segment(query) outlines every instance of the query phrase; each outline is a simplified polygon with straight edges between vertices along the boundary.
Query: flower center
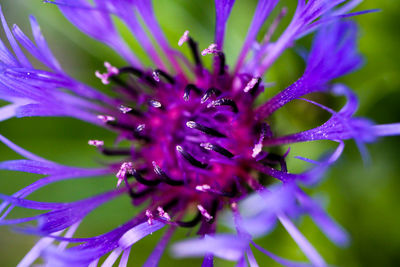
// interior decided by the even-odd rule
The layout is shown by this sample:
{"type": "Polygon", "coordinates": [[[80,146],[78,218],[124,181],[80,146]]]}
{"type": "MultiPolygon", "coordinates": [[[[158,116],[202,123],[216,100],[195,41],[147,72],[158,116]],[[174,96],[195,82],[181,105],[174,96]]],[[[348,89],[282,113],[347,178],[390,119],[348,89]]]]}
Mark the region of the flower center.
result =
{"type": "Polygon", "coordinates": [[[179,226],[191,227],[202,221],[211,226],[217,212],[224,204],[229,203],[246,194],[257,184],[257,179],[248,173],[255,158],[266,157],[261,153],[262,141],[268,136],[269,130],[266,124],[256,122],[252,105],[256,97],[263,89],[260,78],[246,74],[232,75],[226,70],[224,53],[213,44],[203,51],[202,55],[212,54],[214,58],[214,71],[209,71],[203,67],[196,43],[185,33],[178,44],[188,43],[193,53],[195,78],[191,81],[182,74],[172,75],[160,69],[145,71],[130,67],[116,68],[105,62],[107,73],[95,73],[107,85],[110,80],[117,85],[116,89],[122,96],[118,116],[100,115],[99,119],[119,132],[122,138],[130,139],[134,143],[141,143],[130,150],[113,149],[103,147],[104,143],[98,140],[91,140],[89,144],[99,147],[102,152],[109,155],[130,155],[126,162],[119,163],[117,175],[119,186],[123,181],[129,189],[134,203],[140,203],[145,199],[151,199],[151,204],[146,213],[150,224],[156,217],[170,221],[172,217],[183,217],[188,210],[197,210],[198,214],[192,221],[175,221],[179,226]]]}

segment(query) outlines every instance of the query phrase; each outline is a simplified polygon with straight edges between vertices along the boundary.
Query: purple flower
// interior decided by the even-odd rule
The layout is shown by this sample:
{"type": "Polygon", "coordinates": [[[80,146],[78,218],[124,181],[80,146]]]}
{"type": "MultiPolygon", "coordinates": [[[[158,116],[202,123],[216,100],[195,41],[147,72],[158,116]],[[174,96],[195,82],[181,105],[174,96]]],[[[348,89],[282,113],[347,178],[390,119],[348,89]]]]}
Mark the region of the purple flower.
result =
{"type": "Polygon", "coordinates": [[[0,121],[15,117],[48,116],[69,116],[106,128],[118,134],[116,144],[110,145],[101,140],[88,140],[89,144],[111,159],[102,168],[88,169],[61,165],[28,152],[0,134],[0,141],[27,159],[1,162],[0,169],[36,173],[46,176],[10,196],[0,194],[0,225],[17,225],[20,231],[42,237],[18,266],[30,266],[41,256],[49,266],[96,266],[100,258],[105,256],[104,266],[111,266],[121,257],[119,266],[126,266],[132,245],[158,229],[168,228],[144,266],[156,266],[176,228],[195,228],[197,237],[174,244],[172,250],[176,257],[202,256],[204,266],[212,266],[214,257],[237,261],[239,266],[257,266],[252,250],[257,249],[279,263],[288,266],[326,266],[325,261],[292,222],[301,215],[308,214],[331,241],[340,246],[348,244],[348,235],[323,209],[317,202],[305,194],[301,187],[317,184],[329,166],[338,160],[344,148],[344,140],[354,139],[364,154],[364,144],[383,136],[400,134],[400,124],[376,125],[367,119],[354,117],[358,104],[355,94],[344,85],[331,83],[334,79],[357,69],[363,62],[356,50],[357,27],[348,17],[368,12],[349,13],[360,1],[326,0],[300,0],[289,25],[274,42],[271,37],[286,9],[282,10],[272,23],[264,39],[260,43],[255,38],[279,0],[259,0],[255,13],[237,61],[233,66],[227,66],[223,47],[225,28],[235,0],[215,0],[216,22],[214,42],[200,50],[193,36],[197,35],[186,30],[174,46],[169,44],[158,24],[149,0],[106,0],[90,2],[83,0],[53,2],[77,28],[114,49],[127,62],[127,66],[115,66],[108,62],[104,63],[105,70],[94,72],[102,83],[115,89],[115,96],[107,95],[70,77],[62,68],[50,50],[34,17],[30,18],[34,42],[16,26],[10,29],[0,9],[2,25],[12,51],[0,40],[0,98],[10,103],[0,108],[0,121]],[[260,105],[254,102],[269,84],[262,78],[277,58],[298,39],[315,31],[316,37],[307,58],[304,74],[294,83],[260,105]],[[146,208],[124,224],[107,233],[89,238],[74,237],[74,233],[85,216],[101,205],[127,193],[135,206],[146,204],[146,208]],[[48,185],[63,180],[102,176],[114,179],[117,188],[96,196],[70,203],[33,201],[26,199],[30,194],[48,185]],[[278,137],[270,116],[286,104],[297,98],[331,113],[331,117],[317,128],[278,137]],[[271,147],[318,140],[330,140],[337,143],[337,149],[318,161],[297,156],[311,165],[304,173],[291,173],[285,161],[289,153],[273,153],[271,147]],[[281,223],[311,263],[300,263],[284,259],[260,247],[252,239],[272,231],[277,222],[281,223]],[[120,37],[111,17],[116,15],[127,25],[153,63],[152,67],[144,66],[120,37]],[[348,102],[337,112],[303,97],[314,92],[345,96],[348,102]],[[12,219],[8,216],[15,206],[44,212],[34,216],[12,219]],[[19,46],[21,46],[46,67],[35,68],[19,46]],[[177,49],[184,44],[190,48],[193,57],[187,60],[177,49]],[[232,232],[216,233],[218,221],[231,228],[232,232]],[[213,57],[212,68],[206,68],[201,57],[213,57]],[[130,148],[118,146],[121,140],[129,140],[130,148]],[[275,182],[270,186],[265,185],[265,178],[275,182]],[[157,45],[147,36],[150,32],[157,45]]]}

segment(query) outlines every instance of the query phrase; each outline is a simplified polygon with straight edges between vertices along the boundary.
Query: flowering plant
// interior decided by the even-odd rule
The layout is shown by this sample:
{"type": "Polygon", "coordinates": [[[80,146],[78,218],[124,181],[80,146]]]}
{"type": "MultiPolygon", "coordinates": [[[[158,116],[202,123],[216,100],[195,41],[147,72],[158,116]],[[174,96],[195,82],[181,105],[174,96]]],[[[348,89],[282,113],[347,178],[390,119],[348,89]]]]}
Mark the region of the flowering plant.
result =
{"type": "Polygon", "coordinates": [[[279,263],[288,266],[326,266],[325,261],[292,222],[301,215],[308,214],[329,239],[338,245],[344,245],[349,241],[346,232],[327,215],[321,206],[304,192],[303,188],[317,184],[327,170],[342,154],[345,140],[354,139],[362,154],[366,155],[365,144],[381,136],[400,134],[400,124],[376,125],[367,119],[354,117],[358,104],[356,95],[344,84],[336,84],[331,81],[355,70],[363,63],[356,49],[357,26],[347,18],[371,11],[350,13],[359,1],[300,0],[288,26],[276,40],[272,41],[272,35],[287,10],[282,9],[261,41],[256,38],[262,26],[278,4],[278,0],[259,0],[250,26],[235,64],[228,67],[224,50],[225,30],[234,0],[215,0],[216,20],[214,42],[201,50],[189,31],[185,31],[175,45],[170,45],[162,32],[154,14],[151,2],[147,0],[96,0],[93,4],[85,0],[53,2],[72,23],[83,32],[113,48],[127,62],[126,66],[115,66],[109,62],[104,62],[105,72],[96,71],[95,75],[104,85],[113,87],[114,95],[108,95],[76,80],[66,73],[51,52],[34,17],[30,18],[34,43],[17,25],[10,29],[1,10],[2,25],[11,49],[0,41],[0,98],[10,103],[0,108],[0,120],[16,117],[47,116],[72,117],[110,130],[117,134],[116,142],[111,145],[96,139],[87,142],[111,158],[100,168],[79,168],[59,164],[30,153],[0,134],[0,140],[26,159],[0,162],[0,169],[37,173],[45,176],[10,196],[1,194],[0,225],[18,225],[18,231],[43,236],[21,262],[19,266],[32,266],[41,256],[49,266],[97,266],[101,258],[104,266],[112,266],[120,257],[119,266],[126,266],[132,245],[153,232],[168,228],[144,265],[156,266],[176,228],[197,228],[197,237],[175,243],[171,249],[176,257],[203,256],[203,266],[212,266],[214,257],[237,261],[239,266],[258,266],[251,248],[257,249],[279,263]],[[305,55],[306,65],[303,75],[291,85],[260,104],[264,90],[274,84],[265,82],[265,75],[276,60],[300,38],[313,32],[315,36],[310,52],[305,55]],[[73,202],[42,202],[25,199],[32,193],[57,181],[105,176],[115,180],[117,188],[96,196],[73,202]],[[124,224],[102,235],[85,238],[73,236],[82,220],[94,209],[122,195],[129,195],[133,206],[145,207],[124,224]],[[271,116],[293,100],[304,101],[329,113],[331,117],[318,127],[287,135],[277,133],[271,116]],[[256,244],[253,239],[272,230],[279,221],[311,263],[294,262],[273,254],[256,244]],[[336,149],[318,160],[297,156],[311,166],[304,172],[292,173],[285,162],[290,152],[276,150],[286,145],[327,139],[337,144],[336,149]],[[152,62],[152,67],[145,66],[126,45],[112,21],[116,16],[127,25],[152,62]],[[346,97],[347,103],[338,111],[304,97],[315,92],[346,97]],[[12,219],[8,216],[15,206],[44,212],[34,216],[12,219]],[[187,44],[193,59],[188,59],[176,49],[187,44]],[[39,68],[33,65],[20,46],[44,65],[39,68]],[[232,230],[224,233],[217,232],[217,225],[220,221],[232,230]],[[212,67],[206,67],[202,57],[212,57],[212,67]],[[121,146],[124,140],[130,142],[128,147],[121,146]],[[221,210],[230,210],[227,214],[221,216],[221,210]]]}

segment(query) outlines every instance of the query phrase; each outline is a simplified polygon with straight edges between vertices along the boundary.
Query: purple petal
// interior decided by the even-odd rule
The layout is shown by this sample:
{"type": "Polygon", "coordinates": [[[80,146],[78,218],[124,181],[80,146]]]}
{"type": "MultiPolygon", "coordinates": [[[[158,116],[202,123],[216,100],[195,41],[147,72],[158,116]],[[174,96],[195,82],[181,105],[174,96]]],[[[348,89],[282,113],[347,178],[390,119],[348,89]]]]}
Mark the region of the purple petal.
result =
{"type": "Polygon", "coordinates": [[[207,235],[203,238],[199,238],[182,241],[173,245],[172,249],[174,256],[179,257],[200,257],[211,253],[216,256],[228,260],[235,261],[239,260],[242,255],[245,251],[248,245],[248,240],[249,239],[234,235],[222,234],[211,236],[207,235]]]}
{"type": "Polygon", "coordinates": [[[17,153],[26,158],[30,159],[34,161],[46,162],[51,164],[52,162],[47,160],[32,153],[20,147],[9,140],[0,134],[0,141],[13,150],[17,153]]]}
{"type": "Polygon", "coordinates": [[[376,125],[372,127],[372,129],[375,135],[378,136],[387,136],[400,135],[400,123],[394,123],[392,124],[376,125]]]}
{"type": "Polygon", "coordinates": [[[41,54],[43,59],[45,59],[46,65],[53,69],[54,70],[59,72],[63,72],[57,60],[52,53],[43,35],[42,34],[40,27],[35,17],[34,16],[30,16],[30,20],[32,32],[33,35],[38,48],[41,54]]]}
{"type": "Polygon", "coordinates": [[[176,227],[172,226],[167,230],[167,231],[163,237],[161,239],[151,254],[143,265],[143,267],[157,267],[163,253],[168,243],[172,236],[175,231],[176,227]]]}
{"type": "MultiPolygon", "coordinates": [[[[30,266],[40,257],[42,251],[53,243],[55,239],[50,237],[44,237],[39,240],[35,245],[24,257],[18,264],[17,267],[21,267],[30,266]]],[[[61,234],[61,231],[57,233],[54,233],[54,235],[58,235],[61,234]]]]}
{"type": "Polygon", "coordinates": [[[211,254],[206,254],[204,257],[201,267],[213,267],[214,265],[214,258],[213,254],[209,253],[211,254]]]}
{"type": "MultiPolygon", "coordinates": [[[[119,227],[105,234],[91,238],[79,239],[69,239],[73,242],[84,242],[84,243],[63,251],[53,248],[46,249],[44,255],[51,266],[81,266],[86,265],[115,249],[119,248],[118,242],[122,236],[130,229],[135,226],[146,221],[143,215],[139,215],[139,216],[119,227]]],[[[126,263],[129,253],[129,249],[126,249],[122,257],[121,261],[126,263]]]]}
{"type": "Polygon", "coordinates": [[[1,107],[0,108],[0,122],[6,120],[15,116],[16,110],[20,105],[18,104],[11,104],[1,107]]]}
{"type": "Polygon", "coordinates": [[[247,258],[249,263],[250,267],[259,267],[259,266],[255,258],[253,253],[250,248],[250,246],[246,251],[247,258]]]}
{"type": "MultiPolygon", "coordinates": [[[[66,174],[56,175],[48,177],[43,178],[35,182],[19,191],[15,193],[12,197],[16,197],[21,198],[25,197],[39,189],[49,184],[64,180],[73,179],[79,179],[88,177],[93,176],[95,177],[100,175],[109,174],[111,170],[107,169],[87,169],[77,170],[69,172],[66,174]]],[[[11,203],[5,202],[0,205],[0,213],[11,203]]],[[[12,205],[3,214],[0,219],[2,219],[12,210],[14,206],[12,205]]]]}
{"type": "Polygon", "coordinates": [[[112,267],[117,260],[119,256],[120,256],[123,251],[122,249],[118,248],[114,250],[113,250],[110,254],[105,260],[101,266],[102,267],[112,267]]]}
{"type": "Polygon", "coordinates": [[[222,50],[223,46],[225,30],[226,24],[231,11],[234,4],[235,0],[215,0],[216,17],[215,34],[215,44],[216,42],[218,48],[222,50]]]}
{"type": "Polygon", "coordinates": [[[69,1],[65,0],[61,0],[56,3],[61,11],[68,20],[83,32],[93,38],[105,43],[119,53],[132,65],[139,68],[141,64],[137,58],[132,54],[130,50],[120,37],[113,24],[109,14],[106,10],[91,8],[95,6],[90,5],[88,1],[84,0],[78,0],[74,1],[74,5],[69,5],[69,1]]]}
{"type": "Polygon", "coordinates": [[[75,170],[79,170],[80,169],[69,167],[63,166],[55,163],[39,161],[27,160],[14,160],[8,161],[0,162],[0,169],[18,171],[34,173],[46,175],[62,174],[63,173],[75,170]]]}
{"type": "Polygon", "coordinates": [[[125,249],[121,258],[119,265],[119,267],[126,267],[128,262],[130,252],[131,248],[130,246],[129,248],[125,249]]]}
{"type": "Polygon", "coordinates": [[[324,260],[315,249],[311,244],[301,233],[296,227],[285,215],[282,214],[278,216],[278,217],[280,221],[284,227],[294,240],[305,255],[311,262],[313,266],[322,267],[327,266],[324,260]]]}
{"type": "MultiPolygon", "coordinates": [[[[108,7],[112,5],[114,11],[120,18],[124,20],[131,30],[132,33],[136,38],[140,45],[145,51],[146,53],[158,68],[165,69],[165,66],[158,54],[155,48],[150,39],[147,35],[135,14],[134,7],[133,3],[131,4],[124,1],[111,1],[107,3],[108,7]]],[[[99,5],[106,7],[102,1],[98,1],[99,5]]]]}
{"type": "Polygon", "coordinates": [[[263,253],[268,256],[276,262],[285,266],[292,267],[310,267],[314,265],[298,262],[288,260],[280,257],[266,250],[252,241],[251,242],[254,246],[256,248],[263,253]]]}
{"type": "Polygon", "coordinates": [[[152,1],[144,0],[137,0],[135,1],[130,1],[136,6],[144,21],[148,27],[154,38],[157,42],[164,52],[166,56],[172,64],[175,70],[180,70],[181,68],[174,56],[178,53],[169,46],[167,39],[163,33],[160,26],[157,21],[155,14],[152,7],[152,1]]]}
{"type": "Polygon", "coordinates": [[[124,249],[128,248],[129,247],[146,236],[160,229],[165,226],[165,224],[157,220],[155,220],[151,225],[147,222],[142,223],[134,227],[128,231],[122,236],[118,242],[120,246],[124,249]]]}
{"type": "Polygon", "coordinates": [[[240,69],[243,62],[244,61],[249,50],[255,41],[258,32],[271,12],[275,7],[279,0],[259,0],[250,26],[245,40],[236,65],[235,69],[238,70],[240,69]]]}
{"type": "MultiPolygon", "coordinates": [[[[13,50],[22,66],[27,67],[32,67],[31,63],[29,61],[23,53],[22,51],[15,40],[9,28],[5,19],[0,5],[0,17],[4,31],[5,31],[7,38],[13,50]]],[[[11,59],[8,57],[11,55],[7,55],[7,59],[11,59]]]]}
{"type": "Polygon", "coordinates": [[[348,245],[349,241],[348,235],[342,227],[340,226],[327,215],[325,211],[321,208],[319,204],[315,202],[302,191],[299,188],[296,193],[296,197],[307,213],[309,213],[314,221],[330,240],[331,240],[336,244],[340,246],[344,246],[348,245]]]}

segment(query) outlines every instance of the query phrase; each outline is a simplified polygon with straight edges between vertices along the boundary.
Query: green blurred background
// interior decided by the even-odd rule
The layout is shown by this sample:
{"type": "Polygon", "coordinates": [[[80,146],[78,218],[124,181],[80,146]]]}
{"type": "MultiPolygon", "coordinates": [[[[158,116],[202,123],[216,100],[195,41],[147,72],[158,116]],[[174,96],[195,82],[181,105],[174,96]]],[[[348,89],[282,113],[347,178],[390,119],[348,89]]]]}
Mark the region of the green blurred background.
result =
{"type": "MultiPolygon", "coordinates": [[[[354,144],[350,141],[342,158],[331,170],[324,181],[309,192],[322,200],[330,214],[350,233],[352,240],[349,248],[337,248],[326,239],[308,217],[298,222],[299,227],[330,264],[341,266],[400,266],[400,184],[399,180],[400,168],[398,153],[400,138],[390,137],[368,146],[372,158],[370,166],[364,164],[354,144]]],[[[400,25],[398,18],[400,7],[398,0],[366,0],[356,10],[380,8],[381,12],[360,16],[354,19],[360,24],[360,49],[366,60],[365,66],[360,70],[341,79],[359,94],[361,104],[358,115],[368,117],[379,123],[400,122],[400,52],[400,25]]],[[[39,0],[1,0],[2,8],[10,25],[17,23],[25,32],[30,34],[28,15],[32,13],[36,16],[49,43],[65,70],[73,76],[93,86],[106,90],[93,75],[96,69],[102,70],[102,63],[106,60],[118,66],[124,63],[110,49],[82,34],[62,17],[55,6],[43,3],[39,0]]],[[[65,164],[86,167],[98,166],[102,159],[95,150],[87,145],[87,139],[102,139],[110,143],[115,136],[105,130],[76,120],[65,118],[26,118],[9,120],[0,124],[0,133],[25,148],[49,159],[65,164]]],[[[176,47],[177,40],[187,28],[202,48],[212,43],[214,24],[214,9],[212,0],[154,0],[156,14],[172,45],[176,47]]],[[[62,182],[48,187],[32,195],[31,199],[47,201],[68,201],[80,199],[115,187],[115,180],[108,177],[62,182]]],[[[128,197],[124,197],[105,205],[88,216],[77,232],[78,236],[92,236],[109,230],[133,216],[136,211],[130,206],[128,197]]],[[[226,44],[228,63],[234,62],[250,22],[257,1],[237,0],[228,25],[226,44]]],[[[321,114],[307,104],[297,102],[284,109],[275,119],[278,131],[282,133],[311,127],[326,118],[326,114],[321,114]]],[[[16,234],[6,227],[0,227],[0,266],[15,266],[36,241],[36,237],[16,234]]],[[[266,96],[271,96],[274,91],[280,90],[298,78],[304,68],[304,63],[294,51],[287,51],[277,62],[268,74],[267,80],[277,82],[276,87],[267,90],[266,96]]],[[[298,248],[281,226],[277,226],[275,231],[257,242],[271,251],[290,259],[305,260],[298,248]]],[[[40,176],[0,171],[0,193],[11,194],[32,182],[40,176]]],[[[133,246],[129,266],[141,266],[161,235],[157,232],[133,246]]],[[[291,154],[316,158],[332,144],[322,143],[294,145],[291,154]]],[[[159,266],[200,266],[202,260],[196,259],[176,261],[166,252],[159,266]]],[[[21,157],[0,143],[0,160],[16,159],[21,157]]],[[[277,266],[267,257],[255,251],[260,266],[277,266]]],[[[335,108],[344,103],[342,99],[329,99],[321,99],[335,108]]],[[[297,160],[290,159],[289,169],[293,171],[302,167],[297,160]]],[[[125,28],[120,29],[134,49],[138,51],[137,45],[127,34],[125,28]]],[[[281,1],[280,7],[288,6],[293,13],[295,1],[281,1]]],[[[15,210],[13,218],[30,214],[23,210],[15,210]]],[[[218,260],[215,266],[234,266],[229,262],[218,260]]],[[[298,46],[309,47],[310,38],[305,38],[298,46]]],[[[183,238],[188,232],[180,230],[174,240],[183,238]]],[[[281,25],[281,29],[289,22],[287,17],[281,25]]],[[[139,56],[145,60],[144,54],[140,51],[139,56]]],[[[187,54],[187,48],[181,48],[187,54]]],[[[277,14],[279,7],[272,15],[277,14]]]]}

